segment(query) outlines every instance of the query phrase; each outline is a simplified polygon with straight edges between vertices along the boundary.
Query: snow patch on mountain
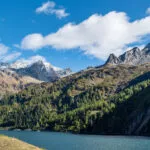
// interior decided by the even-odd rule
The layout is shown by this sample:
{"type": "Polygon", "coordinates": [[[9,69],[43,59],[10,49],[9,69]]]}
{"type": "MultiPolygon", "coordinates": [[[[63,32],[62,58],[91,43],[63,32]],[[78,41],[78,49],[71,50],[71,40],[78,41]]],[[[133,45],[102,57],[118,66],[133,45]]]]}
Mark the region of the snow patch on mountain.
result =
{"type": "Polygon", "coordinates": [[[28,59],[22,59],[18,60],[15,62],[11,64],[5,63],[0,63],[0,69],[11,69],[22,75],[28,75],[32,77],[42,81],[49,82],[54,81],[62,77],[68,76],[68,75],[72,74],[72,73],[71,69],[67,68],[68,69],[62,69],[58,67],[54,66],[47,61],[44,57],[38,55],[36,56],[31,57],[28,59]]]}

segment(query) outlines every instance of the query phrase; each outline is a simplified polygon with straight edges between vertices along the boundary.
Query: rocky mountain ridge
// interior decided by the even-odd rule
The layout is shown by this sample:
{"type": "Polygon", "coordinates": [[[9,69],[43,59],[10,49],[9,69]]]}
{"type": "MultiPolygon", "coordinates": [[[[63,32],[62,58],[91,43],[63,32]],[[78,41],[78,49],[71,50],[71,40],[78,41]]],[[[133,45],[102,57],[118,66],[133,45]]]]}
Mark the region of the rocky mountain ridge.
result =
{"type": "Polygon", "coordinates": [[[146,45],[145,48],[141,50],[137,47],[135,47],[132,49],[119,56],[120,57],[115,56],[115,54],[110,54],[109,58],[107,59],[106,64],[110,64],[114,65],[123,64],[134,65],[138,65],[150,62],[150,43],[146,45]]]}
{"type": "Polygon", "coordinates": [[[19,75],[24,76],[29,76],[38,80],[45,82],[52,82],[62,77],[68,76],[68,75],[72,74],[72,72],[70,68],[64,69],[59,68],[54,66],[49,63],[42,60],[38,60],[32,63],[23,63],[19,61],[16,62],[11,64],[7,63],[0,62],[0,70],[11,70],[15,72],[19,75]]]}
{"type": "Polygon", "coordinates": [[[45,61],[39,60],[31,63],[27,62],[18,61],[13,63],[5,63],[1,62],[0,65],[0,100],[6,93],[9,94],[17,93],[32,84],[38,84],[44,82],[52,82],[58,80],[58,79],[69,75],[73,73],[72,72],[71,69],[67,68],[68,69],[63,69],[53,66],[49,63],[45,61]]]}

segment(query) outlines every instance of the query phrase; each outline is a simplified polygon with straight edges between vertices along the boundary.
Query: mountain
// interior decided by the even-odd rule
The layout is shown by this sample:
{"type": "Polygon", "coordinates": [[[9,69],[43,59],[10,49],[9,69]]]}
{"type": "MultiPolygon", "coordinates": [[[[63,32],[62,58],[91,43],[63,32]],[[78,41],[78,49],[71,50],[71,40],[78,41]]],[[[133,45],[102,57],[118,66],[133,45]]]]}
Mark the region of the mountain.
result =
{"type": "MultiPolygon", "coordinates": [[[[89,67],[89,68],[62,78],[58,80],[54,78],[53,82],[43,82],[39,84],[33,84],[14,94],[5,94],[0,101],[0,127],[11,129],[29,129],[36,130],[65,131],[80,133],[119,135],[143,135],[150,136],[150,69],[149,54],[150,52],[150,43],[143,50],[139,50],[139,48],[135,48],[118,57],[113,54],[111,54],[106,64],[110,63],[114,65],[105,65],[98,67],[89,67]]],[[[26,74],[40,79],[49,80],[50,75],[46,73],[50,71],[51,75],[51,79],[57,75],[59,79],[58,73],[62,70],[49,65],[42,61],[37,61],[25,67],[17,68],[11,67],[14,72],[18,71],[17,74],[26,74]]],[[[61,76],[69,72],[70,74],[70,69],[65,70],[67,71],[62,72],[61,76]]]]}
{"type": "Polygon", "coordinates": [[[0,118],[0,127],[7,127],[13,129],[13,128],[41,130],[68,131],[82,133],[105,134],[112,134],[145,135],[146,130],[148,135],[150,135],[149,120],[148,114],[150,106],[149,98],[150,74],[150,63],[139,65],[136,66],[122,64],[120,65],[108,65],[99,67],[95,67],[71,75],[60,79],[52,83],[43,83],[30,86],[16,94],[10,95],[5,95],[0,102],[0,114],[2,114],[0,118]],[[138,125],[142,129],[138,132],[135,132],[138,125]],[[143,116],[146,118],[142,121],[143,116]],[[144,96],[140,96],[144,92],[144,96]],[[132,132],[128,132],[132,129],[132,132]]]}
{"type": "Polygon", "coordinates": [[[61,78],[64,77],[68,76],[72,74],[73,74],[72,70],[69,68],[65,68],[67,69],[58,69],[56,70],[55,68],[56,74],[59,75],[57,76],[61,78]]]}
{"type": "Polygon", "coordinates": [[[34,63],[29,66],[22,68],[16,68],[18,69],[13,68],[18,74],[31,76],[32,77],[41,81],[50,82],[54,81],[58,79],[58,76],[56,72],[50,64],[44,64],[44,62],[40,60],[34,63]]]}
{"type": "Polygon", "coordinates": [[[3,95],[8,94],[16,93],[28,86],[32,84],[37,84],[42,82],[38,80],[29,76],[23,76],[18,74],[14,71],[10,69],[2,67],[1,69],[0,67],[0,99],[1,99],[3,95]]]}
{"type": "Polygon", "coordinates": [[[150,62],[150,42],[145,48],[141,50],[137,47],[134,48],[126,52],[118,57],[113,54],[110,54],[110,55],[107,61],[106,60],[106,64],[110,64],[115,65],[121,64],[136,65],[143,64],[149,62],[150,62]]]}
{"type": "Polygon", "coordinates": [[[0,65],[0,98],[2,98],[6,93],[10,94],[14,93],[18,93],[21,90],[32,84],[38,84],[42,82],[53,82],[61,78],[69,75],[73,73],[72,72],[69,68],[67,69],[61,69],[57,67],[52,66],[51,64],[43,60],[37,60],[30,63],[31,62],[26,62],[18,61],[14,63],[8,64],[10,63],[5,63],[1,62],[0,65]]]}
{"type": "Polygon", "coordinates": [[[102,133],[105,134],[131,135],[137,135],[150,136],[150,83],[149,81],[145,81],[145,82],[139,84],[135,86],[131,86],[134,90],[131,90],[131,88],[126,89],[124,93],[122,91],[122,94],[126,94],[127,99],[123,101],[111,112],[106,114],[99,120],[97,122],[93,127],[91,130],[92,133],[96,133],[98,134],[102,133]],[[129,96],[129,92],[127,95],[127,90],[131,92],[135,92],[135,93],[129,96]],[[137,90],[137,89],[141,88],[144,86],[145,86],[146,87],[141,90],[137,90]],[[135,91],[136,89],[137,91],[136,93],[135,91]],[[147,86],[144,85],[149,85],[147,86]]]}
{"type": "Polygon", "coordinates": [[[53,66],[49,63],[43,60],[36,60],[31,63],[29,62],[18,61],[14,63],[10,64],[6,63],[0,63],[0,69],[7,69],[11,70],[15,72],[19,75],[24,76],[29,76],[38,80],[46,82],[52,82],[59,79],[60,78],[67,76],[71,74],[73,74],[72,73],[71,69],[67,68],[68,69],[63,69],[53,66]]]}
{"type": "Polygon", "coordinates": [[[107,59],[106,64],[114,64],[112,65],[120,64],[120,59],[116,56],[114,54],[110,54],[109,58],[107,59]]]}

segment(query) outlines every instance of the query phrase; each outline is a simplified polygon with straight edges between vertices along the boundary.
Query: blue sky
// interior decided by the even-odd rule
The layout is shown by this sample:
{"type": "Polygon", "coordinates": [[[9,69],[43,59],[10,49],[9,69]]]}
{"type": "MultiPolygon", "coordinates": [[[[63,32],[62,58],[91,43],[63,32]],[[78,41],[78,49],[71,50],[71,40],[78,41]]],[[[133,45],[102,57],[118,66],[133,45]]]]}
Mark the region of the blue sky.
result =
{"type": "Polygon", "coordinates": [[[11,1],[1,0],[0,5],[0,43],[2,48],[0,48],[1,53],[6,53],[3,55],[0,54],[1,60],[14,61],[22,58],[27,59],[32,56],[39,55],[44,57],[51,63],[56,66],[63,68],[70,67],[74,72],[85,68],[88,66],[94,66],[103,64],[109,53],[114,53],[119,54],[129,47],[137,45],[142,46],[148,42],[149,42],[150,27],[150,20],[148,8],[150,7],[150,3],[149,0],[112,0],[114,1],[106,0],[78,0],[74,1],[70,0],[57,0],[53,1],[54,6],[48,7],[46,12],[43,8],[37,11],[38,8],[42,8],[43,4],[49,2],[45,0],[13,0],[11,1]],[[114,34],[114,36],[108,34],[114,33],[118,28],[119,32],[123,29],[129,31],[132,29],[136,29],[141,31],[140,33],[132,30],[133,31],[132,36],[126,35],[126,39],[118,38],[123,35],[122,30],[119,35],[114,34]],[[39,45],[33,45],[34,42],[38,43],[35,39],[39,38],[39,35],[43,35],[39,42],[43,42],[39,45]],[[115,27],[112,24],[112,29],[119,25],[117,28],[112,31],[111,27],[111,23],[115,21],[115,17],[117,21],[115,27]],[[110,33],[101,32],[103,29],[109,32],[110,28],[110,33]],[[79,25],[84,21],[86,20],[85,25],[79,25]],[[59,10],[64,10],[60,15],[59,10]],[[120,39],[116,45],[116,42],[117,38],[120,39]],[[38,34],[33,38],[34,33],[38,34]],[[69,24],[69,27],[63,27],[69,24]],[[27,35],[33,35],[29,38],[27,35]],[[106,39],[102,38],[108,35],[106,39]],[[110,46],[107,47],[107,41],[110,46]],[[124,15],[120,13],[124,11],[124,15]],[[141,20],[137,24],[137,20],[141,20]],[[146,32],[143,28],[147,28],[146,32]],[[83,39],[79,40],[83,35],[83,39]],[[57,32],[62,29],[62,32],[57,32]],[[130,20],[126,19],[128,16],[130,20]],[[143,18],[146,20],[142,22],[143,18]],[[129,22],[132,25],[128,25],[129,22]],[[96,38],[100,38],[97,41],[96,38]],[[113,41],[115,42],[110,42],[109,40],[113,41]],[[108,25],[110,20],[110,25],[108,25]]]}

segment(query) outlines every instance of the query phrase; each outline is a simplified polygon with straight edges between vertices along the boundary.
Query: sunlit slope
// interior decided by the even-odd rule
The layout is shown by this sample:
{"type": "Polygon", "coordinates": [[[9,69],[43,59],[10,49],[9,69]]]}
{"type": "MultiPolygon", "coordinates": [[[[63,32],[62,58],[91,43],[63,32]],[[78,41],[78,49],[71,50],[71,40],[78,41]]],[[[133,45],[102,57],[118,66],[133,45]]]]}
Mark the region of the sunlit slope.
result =
{"type": "Polygon", "coordinates": [[[26,143],[21,141],[14,138],[10,138],[2,135],[0,135],[0,150],[43,150],[39,148],[26,143]]]}

